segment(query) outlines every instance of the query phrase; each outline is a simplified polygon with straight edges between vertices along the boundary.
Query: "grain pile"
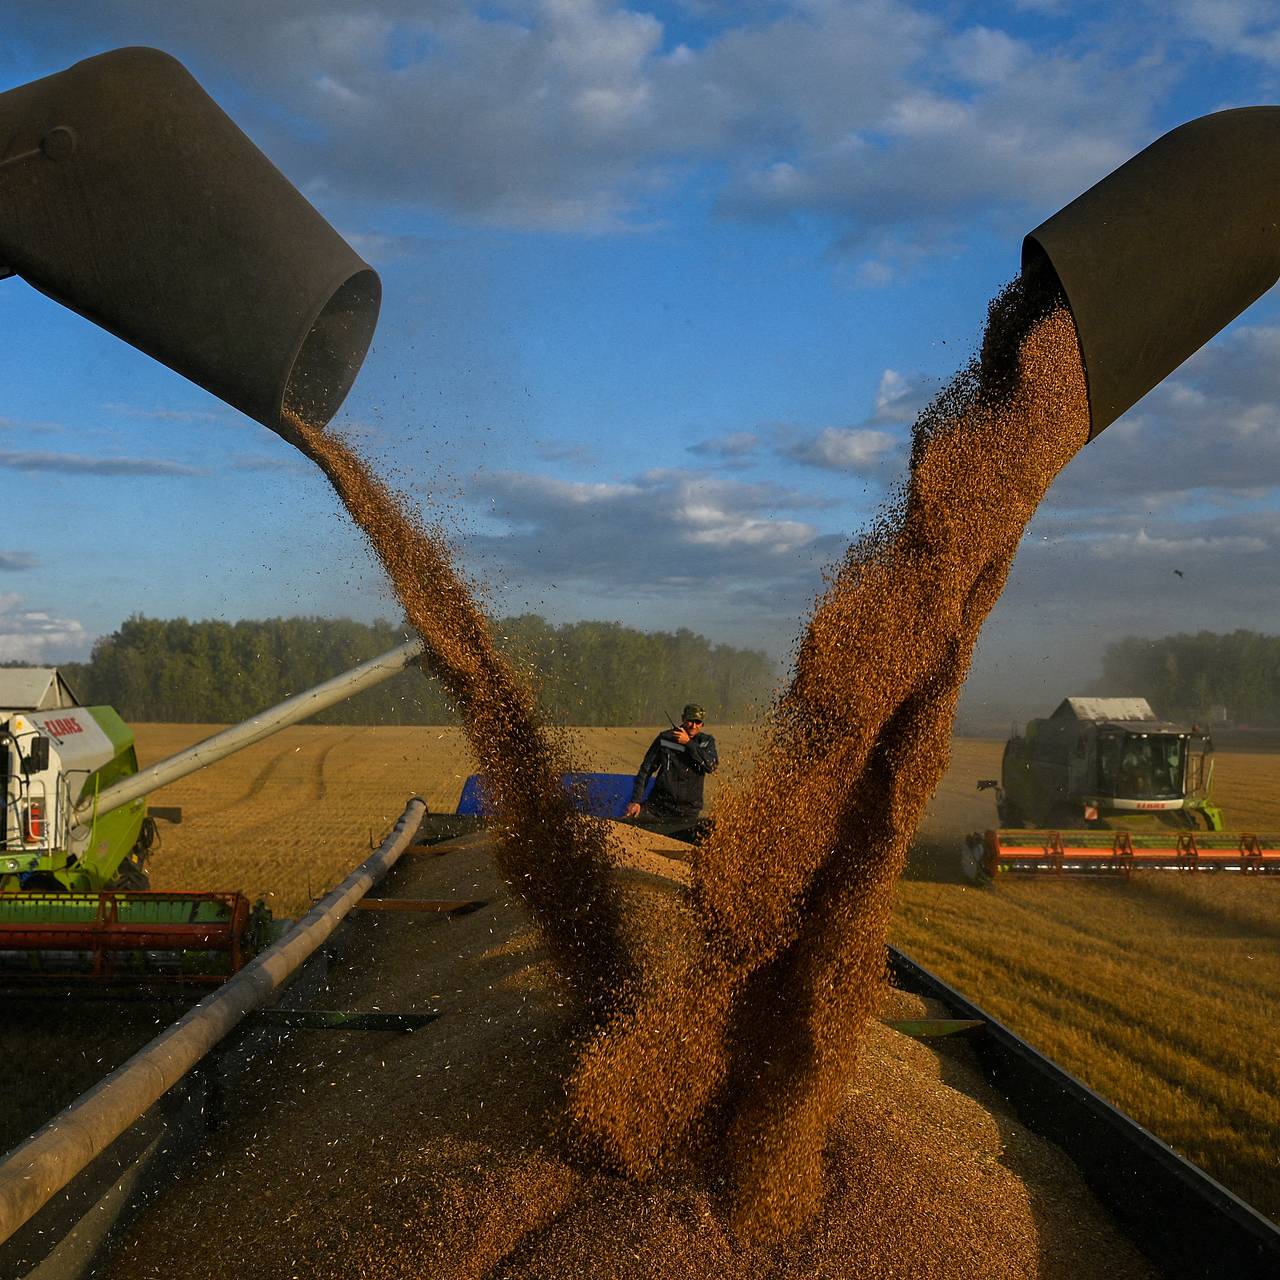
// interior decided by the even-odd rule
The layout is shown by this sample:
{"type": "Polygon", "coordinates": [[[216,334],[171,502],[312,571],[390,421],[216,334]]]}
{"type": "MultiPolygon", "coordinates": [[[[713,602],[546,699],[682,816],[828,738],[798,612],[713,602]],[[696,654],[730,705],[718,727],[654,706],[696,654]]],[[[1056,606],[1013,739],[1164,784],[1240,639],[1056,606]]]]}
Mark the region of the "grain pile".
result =
{"type": "MultiPolygon", "coordinates": [[[[727,1227],[722,1191],[689,1165],[673,1165],[649,1187],[582,1165],[564,1138],[562,1079],[570,1065],[569,1010],[547,948],[493,866],[491,837],[481,832],[441,847],[443,854],[402,860],[384,891],[405,898],[481,898],[488,905],[463,917],[361,914],[331,976],[326,1008],[440,1011],[441,1018],[414,1034],[298,1032],[252,1069],[251,1086],[228,1091],[225,1120],[180,1179],[131,1228],[98,1280],[222,1280],[225,1276],[318,1280],[600,1280],[798,1280],[802,1277],[1133,1277],[1151,1274],[1107,1222],[1060,1151],[1027,1133],[988,1099],[963,1058],[944,1057],[875,1023],[833,1131],[830,1197],[813,1227],[791,1245],[744,1245],[727,1227]]],[[[688,870],[671,842],[623,827],[616,842],[621,927],[629,945],[663,976],[689,959],[688,870]]],[[[922,1003],[900,994],[887,1016],[928,1016],[922,1003]]]]}
{"type": "Polygon", "coordinates": [[[693,901],[699,940],[689,965],[668,981],[650,983],[636,1009],[621,1012],[586,1051],[571,1082],[572,1114],[593,1148],[617,1168],[640,1178],[699,1145],[716,1152],[731,1185],[732,1221],[747,1238],[769,1239],[792,1232],[819,1212],[823,1196],[823,1153],[879,987],[894,884],[921,813],[947,766],[953,712],[981,623],[1000,594],[1022,531],[1055,475],[1088,438],[1087,398],[1073,324],[1065,308],[1037,314],[1016,283],[991,305],[984,356],[955,379],[916,424],[909,480],[898,504],[850,552],[802,638],[792,684],[780,700],[754,775],[719,804],[715,834],[698,859],[693,901]]]}
{"type": "Polygon", "coordinates": [[[617,933],[617,909],[605,871],[609,858],[604,830],[575,812],[558,779],[570,767],[557,743],[540,720],[531,688],[495,647],[488,623],[453,563],[442,531],[426,529],[339,439],[286,410],[285,419],[327,478],[384,566],[409,621],[425,642],[424,659],[462,716],[467,735],[482,769],[499,826],[497,855],[503,874],[523,899],[546,936],[552,953],[589,1016],[600,1019],[628,993],[632,981],[617,933]]]}

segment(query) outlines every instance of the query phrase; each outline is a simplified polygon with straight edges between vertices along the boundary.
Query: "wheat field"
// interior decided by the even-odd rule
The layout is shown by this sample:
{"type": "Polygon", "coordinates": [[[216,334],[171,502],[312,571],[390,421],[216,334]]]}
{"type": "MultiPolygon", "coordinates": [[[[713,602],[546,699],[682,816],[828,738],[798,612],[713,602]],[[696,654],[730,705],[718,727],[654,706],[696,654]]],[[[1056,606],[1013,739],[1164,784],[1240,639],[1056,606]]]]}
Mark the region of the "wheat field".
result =
{"type": "MultiPolygon", "coordinates": [[[[995,824],[992,793],[975,791],[976,780],[999,776],[1000,742],[957,740],[946,776],[928,812],[899,891],[891,940],[1265,1213],[1280,1219],[1280,1057],[1274,1018],[1280,993],[1280,877],[1139,872],[1131,881],[1004,877],[992,888],[970,887],[957,872],[962,835],[995,824]]],[[[181,825],[162,824],[162,843],[151,859],[156,889],[239,889],[266,900],[277,915],[296,915],[361,860],[400,814],[409,795],[422,795],[433,812],[452,811],[473,761],[463,735],[455,728],[302,726],[286,732],[154,794],[153,803],[183,807],[181,825]]],[[[1215,792],[1232,829],[1280,831],[1280,755],[1219,753],[1215,792]]],[[[631,773],[657,728],[567,730],[569,755],[577,767],[631,773]]],[[[137,731],[141,763],[150,763],[215,732],[218,725],[143,725],[137,731]]],[[[725,768],[707,784],[711,809],[719,787],[745,772],[753,738],[748,728],[713,726],[725,768]]]]}

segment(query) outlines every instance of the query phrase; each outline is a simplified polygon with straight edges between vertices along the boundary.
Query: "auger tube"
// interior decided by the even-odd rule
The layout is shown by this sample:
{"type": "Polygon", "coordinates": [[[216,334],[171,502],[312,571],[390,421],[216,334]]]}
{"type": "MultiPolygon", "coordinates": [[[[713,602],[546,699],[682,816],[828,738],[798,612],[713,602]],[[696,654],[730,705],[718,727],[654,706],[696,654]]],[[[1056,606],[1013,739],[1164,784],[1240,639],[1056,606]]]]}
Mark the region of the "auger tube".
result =
{"type": "Polygon", "coordinates": [[[287,405],[315,424],[325,425],[341,405],[365,357],[380,313],[381,287],[377,274],[220,108],[176,59],[153,48],[124,48],[88,58],[56,74],[0,93],[0,277],[13,274],[163,363],[297,445],[283,410],[287,405]]]}
{"type": "Polygon", "coordinates": [[[1022,244],[1022,280],[1045,301],[1064,296],[1074,318],[1087,383],[1092,439],[1273,286],[1280,277],[1280,106],[1256,106],[1223,111],[1194,119],[1164,135],[1033,230],[1022,244]]]}
{"type": "Polygon", "coordinates": [[[213,994],[198,1003],[185,1016],[42,1127],[0,1163],[0,1244],[9,1238],[203,1058],[227,1033],[278,989],[327,940],[344,917],[395,864],[417,831],[427,806],[415,796],[379,849],[315,906],[278,943],[263,952],[213,994]]]}
{"type": "Polygon", "coordinates": [[[423,653],[423,641],[415,638],[317,686],[293,696],[275,706],[136,773],[84,800],[76,811],[72,823],[83,826],[155,790],[264,739],[399,673],[423,653]]]}

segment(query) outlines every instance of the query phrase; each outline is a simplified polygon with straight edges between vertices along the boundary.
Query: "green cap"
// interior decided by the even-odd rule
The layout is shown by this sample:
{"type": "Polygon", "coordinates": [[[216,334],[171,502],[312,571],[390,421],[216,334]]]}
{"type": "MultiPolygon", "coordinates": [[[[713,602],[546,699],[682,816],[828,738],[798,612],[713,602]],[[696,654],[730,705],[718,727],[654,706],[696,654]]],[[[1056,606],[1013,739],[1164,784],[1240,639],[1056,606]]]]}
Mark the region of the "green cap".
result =
{"type": "Polygon", "coordinates": [[[682,722],[700,721],[699,722],[705,721],[705,709],[699,704],[690,703],[685,705],[682,712],[682,722]]]}

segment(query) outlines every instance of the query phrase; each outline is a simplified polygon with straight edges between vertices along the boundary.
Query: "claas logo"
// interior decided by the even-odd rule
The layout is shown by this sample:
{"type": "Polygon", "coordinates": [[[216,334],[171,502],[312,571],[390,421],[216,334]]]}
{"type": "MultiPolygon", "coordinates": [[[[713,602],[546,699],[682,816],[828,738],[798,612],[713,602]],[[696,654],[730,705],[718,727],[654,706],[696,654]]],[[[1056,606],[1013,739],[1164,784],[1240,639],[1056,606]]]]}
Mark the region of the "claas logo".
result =
{"type": "Polygon", "coordinates": [[[61,738],[84,732],[83,728],[77,720],[70,718],[54,718],[45,720],[44,725],[47,732],[56,737],[61,738]]]}

